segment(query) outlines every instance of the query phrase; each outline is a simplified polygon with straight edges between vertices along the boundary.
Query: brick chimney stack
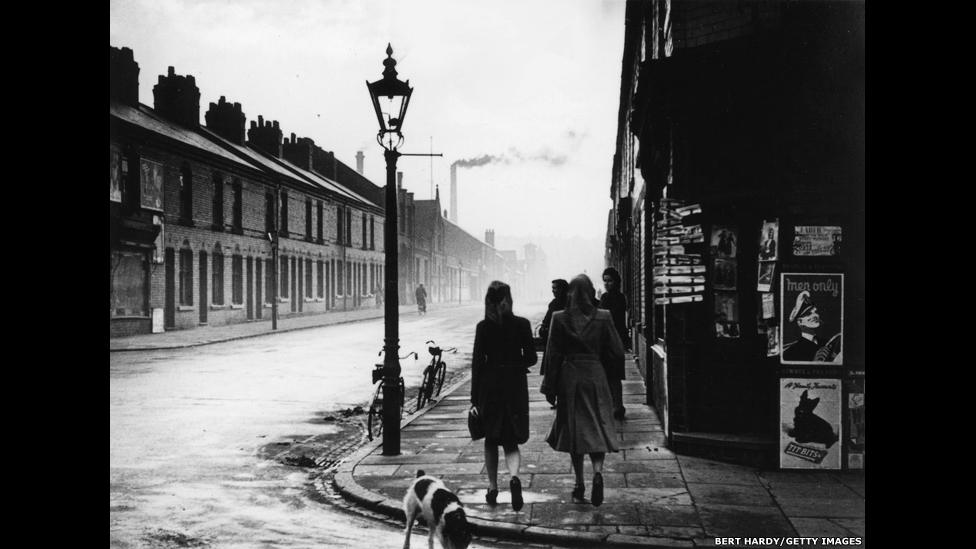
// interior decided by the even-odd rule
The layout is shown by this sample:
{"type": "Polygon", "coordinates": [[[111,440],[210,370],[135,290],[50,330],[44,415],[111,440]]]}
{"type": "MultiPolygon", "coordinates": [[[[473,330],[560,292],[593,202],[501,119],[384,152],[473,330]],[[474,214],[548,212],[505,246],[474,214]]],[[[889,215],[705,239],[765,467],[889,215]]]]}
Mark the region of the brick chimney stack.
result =
{"type": "Polygon", "coordinates": [[[138,85],[139,65],[134,60],[133,50],[127,47],[117,48],[110,46],[110,99],[135,107],[138,106],[138,85]]]}
{"type": "Polygon", "coordinates": [[[403,172],[398,170],[397,175],[397,188],[402,188],[403,172]]]}
{"type": "Polygon", "coordinates": [[[361,150],[356,153],[356,160],[357,172],[362,175],[364,167],[364,154],[361,150]]]}
{"type": "Polygon", "coordinates": [[[493,247],[495,246],[495,233],[493,229],[488,229],[485,233],[485,242],[489,245],[493,247]]]}
{"type": "Polygon", "coordinates": [[[265,121],[262,115],[259,115],[257,122],[252,121],[247,135],[248,139],[248,144],[276,158],[281,158],[282,154],[282,139],[283,135],[279,125],[278,121],[265,121]]]}
{"type": "Polygon", "coordinates": [[[451,164],[450,171],[450,219],[452,222],[457,223],[457,211],[458,207],[457,194],[458,193],[457,186],[456,162],[451,164]]]}
{"type": "Polygon", "coordinates": [[[239,103],[228,103],[223,95],[221,96],[218,103],[210,103],[205,118],[206,126],[220,136],[238,145],[244,146],[245,140],[245,116],[239,103]]]}
{"type": "Polygon", "coordinates": [[[314,142],[311,138],[296,138],[296,133],[291,133],[290,140],[286,138],[282,148],[282,154],[284,159],[308,171],[312,171],[313,167],[313,150],[316,148],[314,142]]]}
{"type": "Polygon", "coordinates": [[[155,110],[161,116],[184,126],[192,128],[199,126],[199,110],[200,92],[195,83],[195,78],[191,75],[182,76],[175,73],[174,67],[170,66],[167,75],[159,75],[158,82],[153,89],[155,110]]]}

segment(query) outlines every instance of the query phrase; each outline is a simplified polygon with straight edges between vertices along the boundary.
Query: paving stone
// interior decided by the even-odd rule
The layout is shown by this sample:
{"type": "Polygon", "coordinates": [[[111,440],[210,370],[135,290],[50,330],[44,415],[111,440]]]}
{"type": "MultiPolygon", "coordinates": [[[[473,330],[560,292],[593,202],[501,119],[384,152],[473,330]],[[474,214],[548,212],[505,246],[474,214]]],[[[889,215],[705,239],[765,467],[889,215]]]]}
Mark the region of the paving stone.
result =
{"type": "Polygon", "coordinates": [[[755,506],[772,506],[776,504],[767,490],[759,485],[757,481],[755,486],[750,486],[726,484],[687,483],[688,490],[695,503],[716,503],[732,505],[755,506]]]}
{"type": "Polygon", "coordinates": [[[597,533],[581,531],[574,532],[574,531],[563,529],[532,526],[524,530],[522,534],[528,539],[543,541],[559,544],[573,543],[574,545],[595,546],[602,543],[605,538],[605,535],[597,533]]]}
{"type": "Polygon", "coordinates": [[[820,499],[798,498],[777,498],[777,502],[787,516],[792,517],[855,518],[863,518],[865,514],[865,500],[860,498],[824,498],[820,499]]]}
{"type": "Polygon", "coordinates": [[[646,528],[649,535],[668,538],[692,539],[696,537],[703,537],[705,532],[703,528],[698,526],[681,526],[659,525],[647,525],[646,528]]]}
{"type": "Polygon", "coordinates": [[[356,477],[363,476],[392,476],[399,469],[400,465],[396,464],[390,465],[359,465],[355,467],[354,474],[356,477]]]}
{"type": "Polygon", "coordinates": [[[666,471],[673,472],[678,472],[679,468],[677,462],[672,460],[652,460],[648,459],[640,460],[613,460],[607,459],[604,465],[604,472],[621,473],[638,473],[655,471],[660,472],[666,471]]]}
{"type": "Polygon", "coordinates": [[[626,503],[605,503],[599,507],[584,504],[562,503],[538,503],[532,505],[532,520],[544,526],[553,526],[560,527],[573,524],[593,525],[642,524],[637,509],[637,505],[626,503]]]}
{"type": "Polygon", "coordinates": [[[836,524],[829,519],[815,518],[800,518],[794,517],[789,519],[796,530],[798,536],[807,537],[848,537],[854,534],[845,528],[836,524]]]}
{"type": "Polygon", "coordinates": [[[422,468],[427,474],[438,477],[447,475],[466,474],[480,474],[485,472],[485,467],[483,463],[477,462],[467,462],[459,463],[451,460],[450,462],[438,463],[417,464],[415,468],[422,468]]]}
{"type": "Polygon", "coordinates": [[[642,523],[650,529],[663,526],[673,526],[698,528],[702,526],[696,507],[691,505],[654,504],[645,503],[636,505],[641,524],[642,523]]]}
{"type": "Polygon", "coordinates": [[[456,452],[441,454],[411,454],[403,453],[397,456],[386,456],[373,454],[359,462],[365,465],[413,464],[434,463],[449,463],[455,461],[460,453],[456,452]]]}
{"type": "Polygon", "coordinates": [[[682,488],[609,488],[605,490],[605,501],[654,504],[685,505],[692,505],[693,501],[690,495],[686,489],[682,488]]]}
{"type": "Polygon", "coordinates": [[[782,499],[812,498],[817,499],[847,499],[861,497],[857,492],[838,482],[830,481],[826,483],[808,482],[794,483],[772,482],[768,489],[777,500],[782,499]]]}
{"type": "Polygon", "coordinates": [[[572,466],[569,460],[554,462],[527,462],[523,460],[521,469],[528,473],[549,473],[572,474],[572,466]]]}
{"type": "Polygon", "coordinates": [[[703,468],[683,468],[682,473],[686,482],[693,483],[732,484],[759,487],[763,486],[755,472],[749,471],[703,468]]]}
{"type": "Polygon", "coordinates": [[[839,482],[835,477],[826,472],[820,471],[811,471],[807,472],[795,471],[761,471],[757,473],[760,479],[765,483],[770,485],[777,483],[812,483],[839,482]]]}
{"type": "Polygon", "coordinates": [[[756,472],[756,469],[747,466],[732,464],[701,458],[681,455],[677,455],[676,458],[679,462],[683,470],[696,468],[701,469],[712,469],[736,471],[741,471],[756,472]]]}
{"type": "Polygon", "coordinates": [[[648,535],[648,530],[646,526],[640,525],[619,525],[618,530],[621,534],[631,536],[644,536],[648,535]]]}
{"type": "Polygon", "coordinates": [[[653,446],[630,449],[625,449],[620,452],[625,461],[636,460],[667,460],[674,461],[677,466],[677,462],[676,457],[678,456],[664,446],[653,446]]]}
{"type": "Polygon", "coordinates": [[[584,527],[586,532],[591,532],[603,534],[608,536],[612,534],[618,534],[618,527],[614,525],[588,525],[584,527]]]}
{"type": "Polygon", "coordinates": [[[865,535],[865,519],[843,518],[832,518],[831,521],[848,530],[854,535],[864,537],[865,535]]]}
{"type": "Polygon", "coordinates": [[[660,472],[655,471],[644,473],[626,473],[626,487],[631,488],[685,488],[686,485],[680,473],[664,471],[660,472]]]}
{"type": "Polygon", "coordinates": [[[732,505],[700,504],[695,506],[699,509],[701,520],[707,536],[734,537],[773,537],[796,536],[795,530],[778,507],[736,506],[732,505]]]}
{"type": "MultiPolygon", "coordinates": [[[[532,488],[535,490],[562,490],[571,491],[575,484],[575,476],[569,472],[565,474],[537,473],[532,474],[532,488]]],[[[625,480],[623,474],[605,472],[603,476],[605,488],[621,488],[625,487],[625,480]]],[[[592,474],[588,473],[584,475],[584,479],[588,492],[592,483],[592,474]]]]}
{"type": "Polygon", "coordinates": [[[620,534],[609,535],[605,543],[623,547],[653,547],[658,548],[662,547],[679,549],[680,548],[690,548],[694,547],[693,543],[689,540],[676,540],[668,538],[649,536],[645,537],[620,534]]]}

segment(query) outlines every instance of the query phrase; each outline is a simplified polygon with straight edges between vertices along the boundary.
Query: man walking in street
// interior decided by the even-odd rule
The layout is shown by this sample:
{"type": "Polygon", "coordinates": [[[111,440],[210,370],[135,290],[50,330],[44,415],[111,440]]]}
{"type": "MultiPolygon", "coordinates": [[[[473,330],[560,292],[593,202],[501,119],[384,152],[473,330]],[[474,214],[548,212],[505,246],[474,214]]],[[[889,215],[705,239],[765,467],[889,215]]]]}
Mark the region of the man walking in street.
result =
{"type": "MultiPolygon", "coordinates": [[[[618,271],[612,267],[608,267],[603,272],[602,277],[606,291],[602,295],[599,302],[599,308],[609,310],[615,328],[626,351],[630,351],[631,346],[625,318],[627,306],[627,301],[620,289],[622,279],[618,271]]],[[[607,377],[610,387],[614,410],[613,414],[616,419],[624,419],[625,409],[622,402],[622,381],[626,375],[622,367],[616,372],[607,372],[607,377]]]]}
{"type": "Polygon", "coordinates": [[[427,293],[425,289],[423,284],[421,283],[418,287],[415,292],[416,301],[418,308],[418,315],[426,314],[426,303],[427,293]]]}

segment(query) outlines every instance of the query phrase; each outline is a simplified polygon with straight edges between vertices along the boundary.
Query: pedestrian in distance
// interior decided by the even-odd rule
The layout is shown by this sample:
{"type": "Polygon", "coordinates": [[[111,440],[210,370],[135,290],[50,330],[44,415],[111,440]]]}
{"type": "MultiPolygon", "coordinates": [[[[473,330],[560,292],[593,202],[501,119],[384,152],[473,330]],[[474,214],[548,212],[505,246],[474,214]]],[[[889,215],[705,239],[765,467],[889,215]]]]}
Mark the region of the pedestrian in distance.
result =
{"type": "Polygon", "coordinates": [[[418,308],[418,315],[426,314],[426,305],[427,293],[422,282],[415,291],[415,295],[416,301],[418,308]]]}
{"type": "Polygon", "coordinates": [[[604,486],[602,472],[606,452],[618,452],[616,423],[612,415],[613,403],[607,378],[607,371],[615,371],[624,360],[623,347],[608,311],[597,308],[593,301],[594,290],[591,280],[585,275],[579,275],[570,281],[567,308],[553,315],[546,355],[549,361],[541,389],[549,403],[556,405],[556,414],[546,440],[554,451],[569,453],[575,477],[575,486],[572,493],[573,502],[586,503],[583,464],[583,454],[589,454],[593,472],[591,503],[596,507],[602,504],[604,486]]]}
{"type": "Polygon", "coordinates": [[[471,413],[480,420],[485,434],[484,451],[489,484],[485,499],[489,505],[496,505],[498,493],[497,477],[499,456],[498,445],[503,447],[510,477],[511,505],[518,512],[524,504],[519,476],[520,458],[519,444],[527,442],[529,434],[529,416],[527,378],[528,368],[538,362],[529,321],[513,314],[511,290],[508,284],[494,280],[488,288],[485,298],[485,318],[477,324],[472,358],[471,413]]]}
{"type": "MultiPolygon", "coordinates": [[[[627,301],[620,289],[622,280],[618,271],[613,267],[607,267],[602,274],[604,285],[606,290],[601,297],[599,303],[599,308],[609,310],[614,327],[623,345],[625,351],[630,349],[630,340],[626,324],[626,317],[627,301]]],[[[625,418],[625,408],[622,402],[622,381],[625,377],[624,363],[620,362],[613,371],[608,371],[607,375],[614,404],[614,418],[621,420],[625,418]]]]}

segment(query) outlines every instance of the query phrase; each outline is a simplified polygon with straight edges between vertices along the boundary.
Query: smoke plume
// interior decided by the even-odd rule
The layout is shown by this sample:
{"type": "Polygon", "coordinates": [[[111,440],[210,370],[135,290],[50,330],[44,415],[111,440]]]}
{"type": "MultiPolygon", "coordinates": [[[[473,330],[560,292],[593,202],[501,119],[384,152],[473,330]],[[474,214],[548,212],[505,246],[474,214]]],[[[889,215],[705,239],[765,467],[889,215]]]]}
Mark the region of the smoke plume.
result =
{"type": "Polygon", "coordinates": [[[508,164],[524,162],[541,162],[553,166],[560,166],[566,163],[567,159],[565,155],[556,154],[548,149],[532,154],[525,153],[514,148],[510,148],[508,152],[500,155],[485,154],[477,157],[457,160],[452,165],[460,167],[465,167],[469,168],[482,166],[490,164],[508,164]]]}

